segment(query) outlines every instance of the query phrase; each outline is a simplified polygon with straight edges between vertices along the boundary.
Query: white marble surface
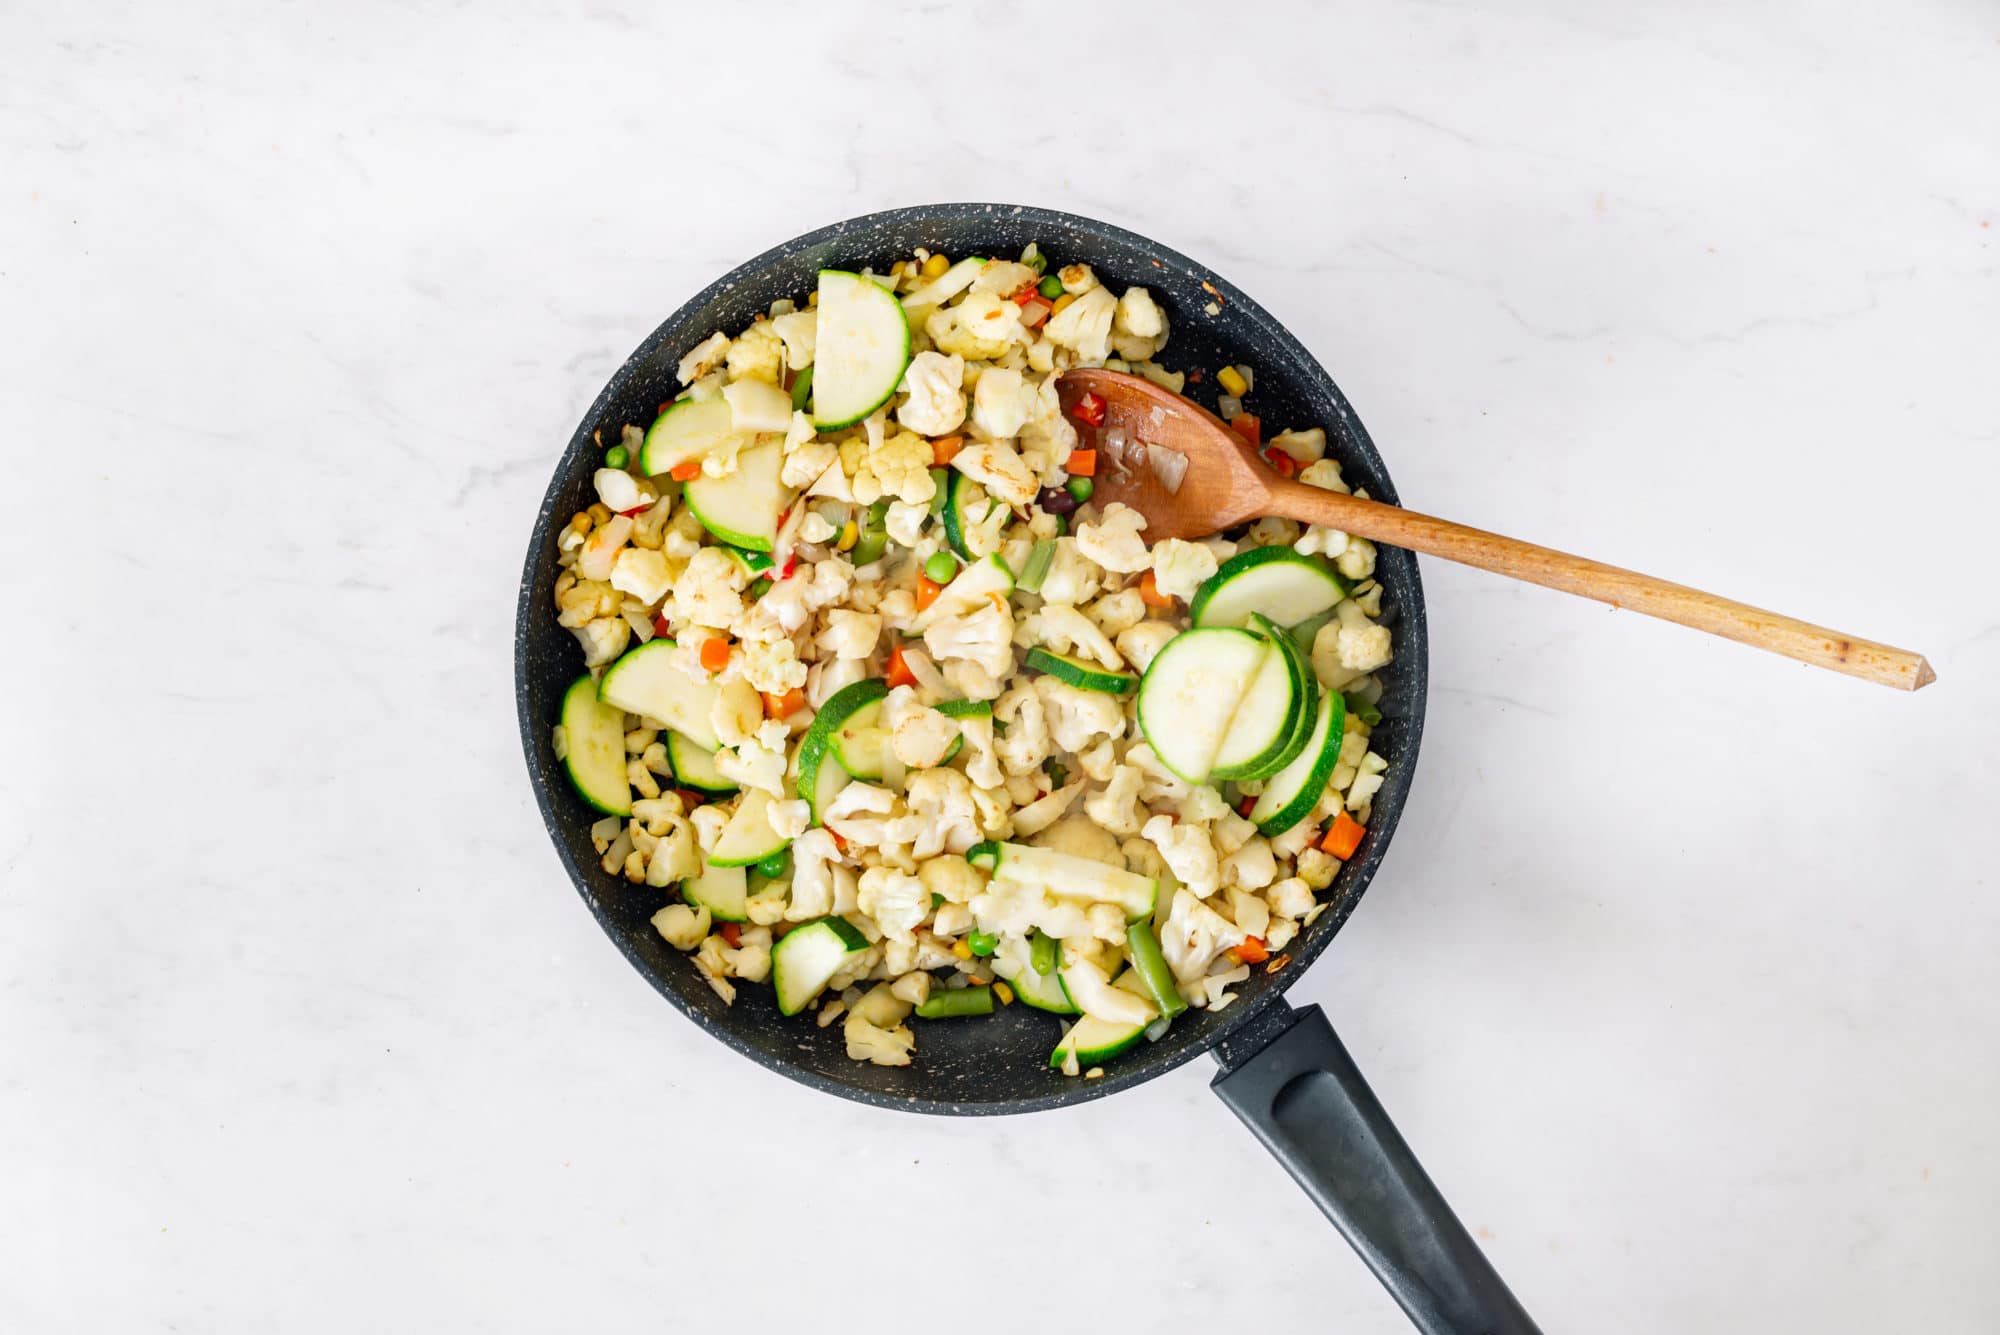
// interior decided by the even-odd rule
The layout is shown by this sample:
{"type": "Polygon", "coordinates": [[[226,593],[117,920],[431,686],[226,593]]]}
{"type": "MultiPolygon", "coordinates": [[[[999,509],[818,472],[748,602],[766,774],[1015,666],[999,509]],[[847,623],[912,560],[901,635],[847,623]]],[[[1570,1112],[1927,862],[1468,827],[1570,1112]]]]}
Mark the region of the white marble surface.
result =
{"type": "Polygon", "coordinates": [[[1402,1318],[1332,1232],[1207,1092],[1201,1066],[1074,1112],[983,1122],[915,1120],[816,1097],[708,1042],[626,967],[574,899],[537,824],[514,737],[508,647],[517,561],[552,460],[592,394],[648,329],[719,270],[816,223],[893,204],[970,197],[1045,203],[1116,220],[1215,264],[1291,324],[1354,398],[1410,502],[1928,650],[1941,681],[1906,698],[1597,607],[1427,563],[1435,652],[1424,769],[1385,875],[1297,997],[1325,1004],[1418,1151],[1548,1330],[1989,1332],[1999,1326],[2000,1010],[1994,872],[2000,610],[1990,552],[2000,444],[2000,21],[1983,5],[1651,7],[1578,4],[1197,7],[1094,22],[1079,5],[748,8],[190,4],[0,8],[0,584],[6,599],[0,824],[0,1330],[936,1330],[1055,1313],[1062,1328],[1248,1319],[1261,1331],[1400,1331],[1402,1318]]]}

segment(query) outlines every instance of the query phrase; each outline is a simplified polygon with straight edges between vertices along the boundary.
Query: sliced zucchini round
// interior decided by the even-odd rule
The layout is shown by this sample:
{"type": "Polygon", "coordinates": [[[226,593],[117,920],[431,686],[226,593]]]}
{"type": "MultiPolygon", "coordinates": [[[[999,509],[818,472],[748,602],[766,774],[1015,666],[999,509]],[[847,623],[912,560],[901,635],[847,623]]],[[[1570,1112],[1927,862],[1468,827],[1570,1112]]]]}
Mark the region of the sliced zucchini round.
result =
{"type": "Polygon", "coordinates": [[[566,737],[565,772],[581,797],[593,808],[608,815],[630,816],[631,790],[627,776],[627,759],[624,743],[624,710],[600,700],[597,683],[587,673],[570,686],[563,697],[560,719],[566,737]]]}
{"type": "Polygon", "coordinates": [[[1076,656],[1057,653],[1040,646],[1029,648],[1025,661],[1027,667],[1081,689],[1116,695],[1128,694],[1137,687],[1139,679],[1135,674],[1110,670],[1076,656]]]}
{"type": "Polygon", "coordinates": [[[884,725],[884,706],[878,699],[855,710],[832,734],[827,744],[843,769],[854,778],[872,782],[879,780],[884,772],[890,741],[888,729],[884,725]]]}
{"type": "Polygon", "coordinates": [[[1084,1069],[1116,1057],[1129,1050],[1141,1040],[1148,1024],[1119,1024],[1084,1014],[1063,1036],[1051,1053],[1049,1064],[1052,1069],[1062,1070],[1073,1056],[1077,1065],[1084,1069]]]}
{"type": "Polygon", "coordinates": [[[649,476],[665,476],[677,465],[719,452],[737,436],[732,409],[726,400],[715,398],[705,400],[683,399],[670,403],[648,431],[639,456],[640,469],[649,476]]]}
{"type": "Polygon", "coordinates": [[[1253,625],[1272,646],[1233,715],[1210,770],[1210,781],[1266,778],[1281,769],[1302,746],[1301,720],[1308,717],[1316,702],[1313,690],[1317,682],[1287,636],[1259,614],[1253,614],[1253,625]]]}
{"type": "Polygon", "coordinates": [[[772,982],[781,1014],[797,1015],[823,990],[830,979],[856,955],[868,949],[867,939],[851,924],[839,917],[825,917],[798,927],[786,934],[772,949],[772,982]]]}
{"type": "Polygon", "coordinates": [[[1172,639],[1153,657],[1139,687],[1137,713],[1140,727],[1161,762],[1189,782],[1205,782],[1238,704],[1272,648],[1264,641],[1246,630],[1219,627],[1186,631],[1172,639]]]}
{"type": "Polygon", "coordinates": [[[721,772],[715,761],[715,753],[705,749],[684,734],[669,730],[664,743],[677,786],[711,797],[727,796],[738,791],[738,785],[721,772]]]}
{"type": "Polygon", "coordinates": [[[714,919],[729,922],[744,922],[747,918],[748,877],[744,867],[719,865],[711,862],[700,875],[683,881],[680,886],[681,897],[691,905],[707,907],[714,919]]]}
{"type": "Polygon", "coordinates": [[[847,427],[869,416],[895,393],[911,358],[909,324],[901,303],[886,288],[855,273],[823,269],[818,276],[817,332],[812,397],[813,424],[823,431],[847,427]]]}
{"type": "Polygon", "coordinates": [[[784,849],[791,841],[779,835],[770,825],[769,812],[772,798],[759,788],[745,791],[736,808],[723,828],[707,858],[710,867],[742,867],[761,862],[784,849]]]}
{"type": "Polygon", "coordinates": [[[851,683],[837,692],[824,703],[801,741],[797,767],[796,791],[811,807],[815,823],[819,823],[826,803],[851,777],[832,753],[831,743],[835,733],[855,712],[880,701],[888,693],[886,683],[877,677],[851,683]]]}
{"type": "Polygon", "coordinates": [[[646,716],[678,731],[712,754],[720,746],[711,719],[718,688],[712,681],[701,681],[687,675],[671,659],[676,644],[671,640],[658,638],[628,651],[606,671],[599,686],[600,699],[627,712],[646,716]]]}
{"type": "Polygon", "coordinates": [[[1346,596],[1349,588],[1326,560],[1301,555],[1285,545],[1252,548],[1228,559],[1199,587],[1189,610],[1195,627],[1243,627],[1253,613],[1261,613],[1280,625],[1293,625],[1330,609],[1346,596]]]}
{"type": "MultiPolygon", "coordinates": [[[[1050,848],[1007,842],[994,845],[992,872],[995,883],[1038,889],[1058,897],[1119,905],[1129,921],[1150,916],[1156,905],[1158,886],[1157,880],[1095,859],[1050,848]]],[[[967,859],[978,865],[980,859],[974,856],[983,845],[977,845],[967,859]]]]}
{"type": "Polygon", "coordinates": [[[971,562],[991,553],[998,538],[998,529],[992,521],[996,511],[1004,512],[1006,507],[1002,502],[989,496],[981,484],[956,469],[951,469],[945,485],[945,497],[942,513],[946,538],[951,549],[963,560],[971,562]]]}
{"type": "Polygon", "coordinates": [[[1296,759],[1268,781],[1248,817],[1266,837],[1276,837],[1308,817],[1315,808],[1336,766],[1344,734],[1345,704],[1340,692],[1321,690],[1314,728],[1296,759]]]}
{"type": "Polygon", "coordinates": [[[781,485],[782,444],[774,440],[741,450],[735,471],[717,479],[702,475],[684,483],[684,500],[703,526],[727,544],[755,552],[769,552],[775,544],[779,522],[790,501],[790,492],[781,485]]]}

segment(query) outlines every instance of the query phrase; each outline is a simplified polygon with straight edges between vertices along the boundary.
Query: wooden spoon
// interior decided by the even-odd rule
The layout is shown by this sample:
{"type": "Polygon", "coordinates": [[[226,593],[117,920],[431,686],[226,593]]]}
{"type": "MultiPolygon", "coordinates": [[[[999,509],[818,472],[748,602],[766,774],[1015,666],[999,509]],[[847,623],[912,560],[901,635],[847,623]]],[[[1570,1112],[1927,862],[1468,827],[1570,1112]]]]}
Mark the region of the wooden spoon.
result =
{"type": "Polygon", "coordinates": [[[1263,516],[1282,516],[1453,561],[1632,610],[1897,689],[1915,691],[1936,679],[1922,656],[1641,574],[1379,502],[1330,491],[1283,478],[1252,452],[1243,438],[1198,404],[1140,377],[1103,369],[1077,369],[1062,375],[1057,386],[1066,412],[1087,392],[1106,401],[1105,431],[1118,428],[1147,449],[1165,448],[1186,458],[1185,473],[1170,492],[1150,460],[1115,459],[1100,451],[1093,499],[1099,506],[1120,501],[1146,516],[1148,541],[1197,538],[1263,516]]]}

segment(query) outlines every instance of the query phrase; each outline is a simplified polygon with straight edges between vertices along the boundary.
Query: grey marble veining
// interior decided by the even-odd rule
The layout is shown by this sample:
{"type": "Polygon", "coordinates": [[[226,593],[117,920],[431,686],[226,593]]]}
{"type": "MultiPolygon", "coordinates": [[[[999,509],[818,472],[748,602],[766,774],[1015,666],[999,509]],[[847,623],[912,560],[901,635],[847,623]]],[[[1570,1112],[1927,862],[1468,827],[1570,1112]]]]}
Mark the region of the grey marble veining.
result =
{"type": "Polygon", "coordinates": [[[1081,1109],[982,1123],[910,1118],[817,1097],[711,1043],[630,971],[576,902],[538,825],[514,737],[508,644],[519,554],[555,456],[591,397],[661,316],[741,259],[828,220],[924,199],[1009,198],[1105,217],[1212,265],[1262,302],[1333,370],[1412,504],[1928,651],[1940,682],[1905,698],[1626,615],[1427,561],[1433,681],[1421,784],[1369,898],[1293,997],[1325,1005],[1409,1139],[1546,1329],[1988,1332],[2000,1319],[1989,1233],[2000,1177],[1994,818],[2000,623],[1988,552],[2000,446],[2000,24],[1977,6],[1933,2],[1882,13],[1774,3],[1718,12],[1396,6],[1161,7],[1141,26],[1071,6],[469,10],[372,4],[287,14],[209,2],[189,8],[0,13],[0,587],[8,601],[0,815],[0,1330],[932,1329],[1031,1301],[1079,1327],[1136,1318],[1392,1333],[1404,1321],[1334,1234],[1206,1091],[1200,1065],[1081,1109]],[[964,1254],[940,1253],[941,1220],[967,1229],[964,1254]]]}

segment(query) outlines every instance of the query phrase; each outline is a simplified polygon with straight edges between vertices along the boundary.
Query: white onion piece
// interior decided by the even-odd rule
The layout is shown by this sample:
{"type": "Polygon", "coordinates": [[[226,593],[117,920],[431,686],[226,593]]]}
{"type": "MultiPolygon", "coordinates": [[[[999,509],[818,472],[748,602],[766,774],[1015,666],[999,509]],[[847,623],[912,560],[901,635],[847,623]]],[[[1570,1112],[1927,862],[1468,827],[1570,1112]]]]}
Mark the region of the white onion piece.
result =
{"type": "Polygon", "coordinates": [[[1187,457],[1181,453],[1160,447],[1155,447],[1148,452],[1148,461],[1154,474],[1170,494],[1177,494],[1183,481],[1188,465],[1187,457]]]}
{"type": "Polygon", "coordinates": [[[903,661],[923,692],[941,697],[950,693],[948,683],[925,651],[905,645],[903,652],[903,661]]]}

